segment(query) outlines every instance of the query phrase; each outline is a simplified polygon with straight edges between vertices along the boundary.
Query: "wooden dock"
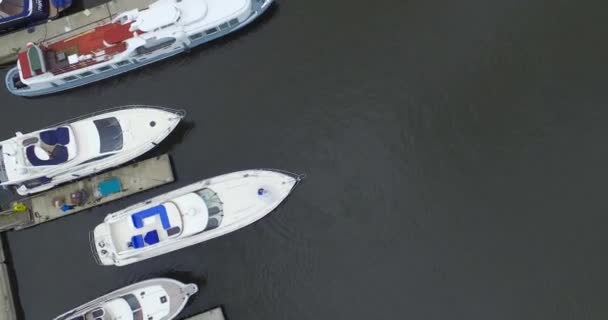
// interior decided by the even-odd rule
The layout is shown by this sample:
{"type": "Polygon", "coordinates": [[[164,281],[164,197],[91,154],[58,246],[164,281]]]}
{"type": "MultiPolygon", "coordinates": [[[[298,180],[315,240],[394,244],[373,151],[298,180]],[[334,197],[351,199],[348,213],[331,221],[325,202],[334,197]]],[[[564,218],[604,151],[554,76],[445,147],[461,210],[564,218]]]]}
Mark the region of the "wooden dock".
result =
{"type": "Polygon", "coordinates": [[[221,307],[217,307],[213,309],[205,312],[201,314],[197,315],[184,319],[185,320],[225,320],[225,317],[223,311],[221,307]]]}
{"type": "Polygon", "coordinates": [[[0,319],[5,320],[16,320],[17,318],[12,290],[4,253],[3,239],[0,236],[0,319]]]}
{"type": "Polygon", "coordinates": [[[11,210],[0,213],[0,231],[17,230],[30,227],[73,214],[146,190],[160,186],[175,181],[169,157],[167,154],[130,165],[111,170],[101,174],[66,184],[28,198],[17,200],[10,205],[11,209],[21,204],[25,204],[26,210],[19,212],[11,210]],[[120,180],[120,188],[113,193],[104,195],[99,191],[100,183],[120,180]],[[73,195],[77,194],[84,195],[83,200],[74,203],[73,195]],[[63,203],[72,209],[66,210],[62,210],[63,203]]]}

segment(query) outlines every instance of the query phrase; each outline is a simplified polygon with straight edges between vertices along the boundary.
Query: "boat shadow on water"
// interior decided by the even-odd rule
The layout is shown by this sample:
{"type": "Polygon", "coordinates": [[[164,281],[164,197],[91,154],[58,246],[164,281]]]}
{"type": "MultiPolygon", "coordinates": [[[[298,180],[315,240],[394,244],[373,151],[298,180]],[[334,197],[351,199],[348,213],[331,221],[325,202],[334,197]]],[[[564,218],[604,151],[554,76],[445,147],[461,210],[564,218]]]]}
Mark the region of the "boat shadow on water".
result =
{"type": "Polygon", "coordinates": [[[143,160],[163,155],[169,153],[177,146],[182,144],[185,139],[196,126],[194,122],[183,119],[177,127],[162,141],[152,149],[146,153],[135,159],[130,162],[132,163],[137,162],[143,160]]]}

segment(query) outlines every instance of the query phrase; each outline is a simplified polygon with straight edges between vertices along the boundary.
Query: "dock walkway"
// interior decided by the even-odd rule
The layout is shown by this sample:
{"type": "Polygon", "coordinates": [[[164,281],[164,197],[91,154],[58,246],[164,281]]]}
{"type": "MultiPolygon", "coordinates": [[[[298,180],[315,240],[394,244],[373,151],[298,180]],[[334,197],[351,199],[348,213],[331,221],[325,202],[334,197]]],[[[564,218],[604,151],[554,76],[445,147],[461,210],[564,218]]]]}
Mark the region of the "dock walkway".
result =
{"type": "Polygon", "coordinates": [[[28,209],[23,212],[17,212],[9,211],[0,213],[0,231],[17,230],[34,226],[49,221],[63,217],[146,190],[175,181],[169,157],[166,153],[165,155],[149,159],[133,164],[108,171],[104,173],[66,184],[28,198],[17,200],[11,204],[11,209],[17,203],[23,203],[28,209]],[[99,184],[104,182],[120,180],[120,189],[113,193],[102,196],[99,191],[99,184]],[[58,206],[57,202],[70,203],[71,199],[70,195],[81,193],[85,193],[84,201],[65,212],[58,206]]]}
{"type": "Polygon", "coordinates": [[[67,16],[30,28],[11,33],[0,37],[0,65],[10,64],[16,61],[16,54],[25,47],[28,42],[38,42],[58,37],[67,37],[92,29],[109,21],[116,15],[127,10],[138,9],[144,9],[156,0],[111,0],[110,2],[67,16]]]}
{"type": "Polygon", "coordinates": [[[4,247],[2,238],[0,236],[0,320],[16,320],[17,318],[10,280],[8,271],[5,259],[4,251],[4,247]]]}
{"type": "Polygon", "coordinates": [[[184,319],[185,320],[225,320],[225,317],[223,311],[221,307],[217,307],[213,309],[205,312],[201,314],[197,315],[184,319]]]}

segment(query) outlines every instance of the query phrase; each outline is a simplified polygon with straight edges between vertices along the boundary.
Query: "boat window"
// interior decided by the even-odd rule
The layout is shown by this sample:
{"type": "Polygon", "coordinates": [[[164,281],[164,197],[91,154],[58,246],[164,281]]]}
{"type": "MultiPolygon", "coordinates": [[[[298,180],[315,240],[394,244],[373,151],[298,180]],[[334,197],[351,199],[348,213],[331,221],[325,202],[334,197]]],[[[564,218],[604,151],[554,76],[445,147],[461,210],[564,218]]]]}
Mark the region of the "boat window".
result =
{"type": "Polygon", "coordinates": [[[4,1],[0,1],[0,18],[3,18],[15,16],[21,14],[24,10],[24,6],[27,1],[21,0],[2,0],[4,1]]]}
{"type": "Polygon", "coordinates": [[[118,66],[122,66],[131,64],[131,61],[129,60],[122,60],[124,61],[117,62],[116,65],[118,66]]]}
{"type": "Polygon", "coordinates": [[[98,68],[97,71],[100,72],[104,72],[108,70],[110,70],[113,68],[110,66],[103,66],[105,67],[98,68]]]}
{"type": "Polygon", "coordinates": [[[144,45],[137,48],[136,51],[139,55],[145,54],[164,48],[169,46],[176,42],[176,38],[166,37],[168,38],[154,39],[148,39],[144,45]]]}
{"type": "Polygon", "coordinates": [[[212,34],[218,31],[218,29],[216,28],[212,28],[207,30],[206,29],[205,34],[208,35],[212,34]]]}
{"type": "Polygon", "coordinates": [[[104,154],[106,155],[102,155],[88,160],[81,163],[82,164],[84,164],[92,162],[98,161],[105,158],[114,155],[112,154],[104,154]]]}
{"type": "Polygon", "coordinates": [[[100,309],[96,309],[91,312],[91,315],[95,318],[101,318],[104,314],[105,313],[103,309],[99,308],[100,309]]]}
{"type": "Polygon", "coordinates": [[[123,146],[123,138],[122,131],[119,121],[114,117],[109,118],[101,119],[93,121],[98,130],[100,141],[100,153],[105,153],[114,151],[121,150],[123,146]]]}
{"type": "Polygon", "coordinates": [[[235,19],[230,20],[229,22],[230,26],[235,26],[239,23],[238,19],[235,18],[235,19]]]}
{"type": "Polygon", "coordinates": [[[0,145],[0,182],[5,182],[9,179],[8,178],[6,170],[4,163],[2,148],[0,145]]]}
{"type": "Polygon", "coordinates": [[[201,33],[197,33],[191,36],[190,37],[191,40],[195,40],[200,38],[204,35],[201,33]]]}
{"type": "Polygon", "coordinates": [[[219,26],[220,30],[224,30],[229,28],[229,26],[227,22],[225,23],[224,23],[219,26]]]}
{"type": "Polygon", "coordinates": [[[62,79],[65,81],[73,81],[77,79],[79,79],[75,76],[69,76],[62,79]]]}
{"type": "Polygon", "coordinates": [[[90,71],[86,71],[88,72],[85,72],[79,75],[82,77],[85,77],[93,75],[94,73],[90,71]]]}
{"type": "Polygon", "coordinates": [[[41,178],[30,180],[23,182],[23,186],[24,184],[28,189],[38,187],[51,181],[51,179],[45,177],[41,177],[41,178]]]}

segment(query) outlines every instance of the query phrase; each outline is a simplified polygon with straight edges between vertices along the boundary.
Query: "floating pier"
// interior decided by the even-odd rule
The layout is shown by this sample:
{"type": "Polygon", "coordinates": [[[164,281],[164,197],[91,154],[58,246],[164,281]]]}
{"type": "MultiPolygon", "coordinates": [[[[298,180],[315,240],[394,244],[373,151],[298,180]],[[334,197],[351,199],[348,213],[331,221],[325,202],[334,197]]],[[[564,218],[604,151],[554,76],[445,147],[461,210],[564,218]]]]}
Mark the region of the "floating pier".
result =
{"type": "Polygon", "coordinates": [[[222,309],[221,307],[217,307],[213,309],[205,312],[201,314],[197,315],[184,319],[185,320],[225,320],[224,314],[222,309]]]}
{"type": "Polygon", "coordinates": [[[169,156],[166,154],[130,165],[111,170],[104,173],[60,186],[45,192],[12,202],[8,211],[0,212],[0,231],[17,230],[34,226],[49,221],[63,217],[146,190],[160,186],[175,181],[169,156]]]}
{"type": "Polygon", "coordinates": [[[16,320],[17,318],[12,292],[9,275],[5,259],[4,251],[4,247],[2,237],[0,237],[0,320],[16,320]]]}
{"type": "Polygon", "coordinates": [[[16,60],[16,54],[25,47],[28,42],[38,42],[60,37],[68,37],[94,28],[108,22],[116,15],[127,10],[148,8],[147,7],[156,0],[111,0],[110,2],[67,16],[39,25],[26,29],[0,36],[0,65],[14,63],[16,60]]]}

